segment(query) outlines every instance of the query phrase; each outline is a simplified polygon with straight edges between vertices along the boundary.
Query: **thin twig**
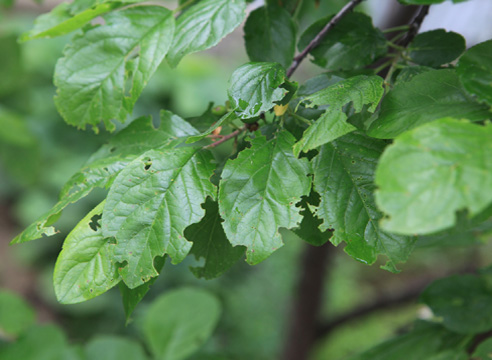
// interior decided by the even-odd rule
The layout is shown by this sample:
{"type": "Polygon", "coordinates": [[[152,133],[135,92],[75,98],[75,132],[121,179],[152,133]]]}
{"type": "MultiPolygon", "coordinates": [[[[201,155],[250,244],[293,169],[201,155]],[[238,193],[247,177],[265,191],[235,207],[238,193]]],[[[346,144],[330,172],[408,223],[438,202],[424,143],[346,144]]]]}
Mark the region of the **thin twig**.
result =
{"type": "Polygon", "coordinates": [[[247,128],[248,127],[244,126],[243,127],[229,134],[224,136],[219,140],[209,145],[205,146],[205,148],[213,148],[227,141],[228,140],[237,136],[242,132],[246,130],[247,128]]]}
{"type": "Polygon", "coordinates": [[[409,30],[403,38],[397,44],[400,48],[397,56],[393,59],[392,64],[385,78],[385,83],[389,84],[392,76],[396,68],[398,62],[402,56],[403,49],[407,47],[417,34],[423,21],[429,10],[429,5],[421,6],[418,11],[417,14],[409,25],[409,30]]]}
{"type": "Polygon", "coordinates": [[[352,0],[344,6],[325,26],[308,45],[302,52],[295,57],[292,63],[287,72],[287,77],[291,76],[303,60],[312,49],[318,46],[323,38],[340,20],[356,6],[364,0],[352,0]]]}
{"type": "Polygon", "coordinates": [[[405,48],[406,48],[417,34],[421,26],[424,19],[428,13],[429,11],[430,5],[424,5],[426,6],[421,6],[417,14],[410,24],[409,25],[410,28],[406,35],[399,43],[399,45],[405,48]]]}

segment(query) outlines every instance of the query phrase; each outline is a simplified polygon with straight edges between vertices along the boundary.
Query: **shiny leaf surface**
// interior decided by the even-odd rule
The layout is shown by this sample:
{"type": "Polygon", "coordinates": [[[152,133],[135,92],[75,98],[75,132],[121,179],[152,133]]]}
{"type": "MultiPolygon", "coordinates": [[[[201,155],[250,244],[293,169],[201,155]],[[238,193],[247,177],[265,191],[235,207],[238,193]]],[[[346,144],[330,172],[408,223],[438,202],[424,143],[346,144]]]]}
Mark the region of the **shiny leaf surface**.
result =
{"type": "Polygon", "coordinates": [[[296,159],[292,152],[292,146],[295,140],[290,133],[283,131],[276,134],[274,138],[268,141],[262,136],[258,134],[251,142],[251,148],[243,150],[236,159],[227,162],[222,173],[222,178],[219,188],[219,207],[221,216],[224,220],[223,227],[230,242],[234,245],[243,245],[247,247],[247,261],[251,264],[256,264],[264,260],[283,244],[278,231],[279,227],[290,228],[296,227],[301,220],[300,211],[296,204],[302,196],[310,193],[311,181],[308,175],[310,168],[306,159],[296,159]]]}

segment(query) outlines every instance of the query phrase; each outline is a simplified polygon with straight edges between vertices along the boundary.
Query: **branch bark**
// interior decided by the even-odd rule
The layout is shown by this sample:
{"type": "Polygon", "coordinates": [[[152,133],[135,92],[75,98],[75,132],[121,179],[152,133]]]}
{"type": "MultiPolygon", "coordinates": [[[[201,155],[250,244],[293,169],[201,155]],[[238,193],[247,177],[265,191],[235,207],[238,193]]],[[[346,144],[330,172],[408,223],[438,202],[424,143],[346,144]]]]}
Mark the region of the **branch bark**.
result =
{"type": "Polygon", "coordinates": [[[291,65],[287,71],[287,77],[289,77],[293,74],[300,64],[312,49],[318,46],[323,38],[338,22],[356,6],[364,0],[352,0],[344,6],[325,26],[308,45],[302,52],[295,57],[291,65]]]}
{"type": "Polygon", "coordinates": [[[290,322],[282,356],[280,358],[283,360],[307,360],[311,351],[313,345],[316,340],[316,327],[323,296],[323,285],[326,274],[326,269],[329,259],[333,254],[335,249],[333,245],[328,242],[322,246],[316,247],[306,244],[300,268],[301,272],[296,291],[290,318],[290,322]]]}
{"type": "Polygon", "coordinates": [[[418,11],[417,14],[410,24],[410,28],[406,35],[403,39],[400,40],[399,45],[403,47],[407,47],[417,34],[425,18],[429,11],[430,5],[424,5],[426,6],[421,6],[418,11]]]}

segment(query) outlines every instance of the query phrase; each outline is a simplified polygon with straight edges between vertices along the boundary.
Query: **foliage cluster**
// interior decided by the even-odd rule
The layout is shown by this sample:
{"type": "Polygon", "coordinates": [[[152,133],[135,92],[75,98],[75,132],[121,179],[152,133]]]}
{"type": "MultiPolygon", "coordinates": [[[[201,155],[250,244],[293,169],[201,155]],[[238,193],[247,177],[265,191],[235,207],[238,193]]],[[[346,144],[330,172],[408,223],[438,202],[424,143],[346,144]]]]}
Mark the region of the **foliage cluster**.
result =
{"type": "MultiPolygon", "coordinates": [[[[421,4],[417,17],[411,24],[383,32],[374,26],[368,14],[350,11],[362,1],[351,0],[339,13],[320,19],[299,31],[299,1],[270,1],[247,15],[245,0],[183,0],[174,11],[159,5],[128,1],[77,0],[62,4],[36,20],[34,28],[20,37],[20,42],[75,33],[55,66],[56,108],[67,123],[81,129],[116,131],[119,122],[129,124],[111,137],[62,188],[58,203],[12,241],[19,244],[58,233],[54,225],[64,209],[99,188],[107,190],[106,198],[81,219],[66,238],[55,267],[53,282],[58,301],[68,304],[87,301],[118,285],[128,319],[161,271],[165,261],[178,264],[191,254],[203,262],[190,270],[199,278],[211,279],[220,276],[243,257],[252,266],[265,260],[284,244],[278,229],[289,229],[313,246],[344,244],[344,251],[356,260],[370,265],[385,257],[384,269],[398,273],[398,263],[405,262],[419,242],[442,246],[457,236],[465,242],[492,228],[492,129],[490,125],[492,98],[492,39],[467,49],[463,36],[439,29],[415,35],[430,4],[443,1],[401,0],[403,4],[421,4]],[[213,47],[245,21],[245,47],[251,61],[237,68],[230,77],[226,103],[211,105],[202,116],[186,119],[165,109],[157,122],[147,115],[128,121],[141,94],[162,61],[175,68],[186,55],[213,47]],[[300,85],[289,77],[307,55],[326,71],[300,85]],[[230,152],[224,157],[215,152],[218,146],[229,146],[230,152]]],[[[492,343],[488,340],[476,346],[477,335],[492,329],[492,291],[488,268],[477,275],[456,276],[434,282],[421,297],[432,310],[436,319],[418,322],[410,332],[369,351],[356,359],[453,359],[484,358],[492,343]]],[[[208,308],[191,319],[169,318],[201,341],[212,331],[220,310],[214,298],[193,305],[182,299],[160,306],[194,309],[208,304],[208,308]],[[196,326],[205,332],[197,335],[186,329],[196,326]]],[[[182,359],[190,354],[156,336],[155,324],[147,324],[145,336],[155,358],[182,359]]],[[[3,127],[2,138],[21,146],[29,143],[15,116],[0,116],[3,127]]],[[[184,294],[190,302],[201,295],[184,294]]]]}

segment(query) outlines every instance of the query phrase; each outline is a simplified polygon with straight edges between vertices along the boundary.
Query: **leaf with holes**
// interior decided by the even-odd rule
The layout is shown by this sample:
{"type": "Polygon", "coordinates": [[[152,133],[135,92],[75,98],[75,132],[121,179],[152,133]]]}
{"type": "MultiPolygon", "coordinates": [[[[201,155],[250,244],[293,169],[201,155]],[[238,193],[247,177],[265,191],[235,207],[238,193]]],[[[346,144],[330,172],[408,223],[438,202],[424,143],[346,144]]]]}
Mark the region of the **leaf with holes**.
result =
{"type": "Polygon", "coordinates": [[[58,89],[55,101],[58,110],[66,122],[79,128],[84,128],[90,124],[97,133],[97,125],[102,121],[108,130],[113,131],[116,126],[110,121],[114,119],[124,121],[132,110],[136,100],[166,54],[171,43],[174,32],[174,19],[170,11],[160,6],[140,6],[114,12],[104,16],[105,25],[90,27],[81,34],[76,36],[70,45],[66,47],[63,58],[58,61],[55,71],[54,82],[58,89]]]}
{"type": "Polygon", "coordinates": [[[279,86],[286,81],[286,74],[284,69],[279,63],[255,62],[245,64],[234,71],[230,80],[230,86],[228,92],[230,101],[238,116],[244,119],[251,118],[271,109],[276,105],[275,102],[281,101],[287,92],[279,86]]]}
{"type": "Polygon", "coordinates": [[[175,67],[185,55],[210,48],[219,43],[221,39],[231,32],[241,24],[245,16],[246,4],[244,0],[202,0],[188,9],[178,17],[176,24],[176,34],[169,52],[167,59],[170,65],[175,67]]]}
{"type": "Polygon", "coordinates": [[[378,76],[366,76],[360,75],[339,82],[304,98],[302,101],[308,107],[328,105],[328,109],[322,114],[320,118],[306,129],[300,141],[295,144],[294,149],[295,156],[298,156],[301,152],[305,152],[318,147],[350,132],[357,130],[354,126],[346,122],[347,116],[344,111],[344,106],[351,103],[355,112],[357,113],[363,110],[364,105],[370,105],[367,111],[374,112],[380,100],[384,93],[383,84],[383,79],[378,76]]]}
{"type": "Polygon", "coordinates": [[[321,147],[318,155],[313,159],[314,183],[314,188],[320,195],[320,204],[316,213],[318,217],[324,220],[320,230],[334,229],[333,236],[330,241],[336,245],[342,242],[346,243],[345,251],[354,258],[364,263],[371,264],[375,262],[379,253],[389,258],[385,268],[391,271],[396,271],[396,264],[407,259],[413,248],[415,239],[405,236],[391,234],[381,230],[378,225],[382,215],[376,206],[373,195],[375,187],[374,182],[374,174],[377,162],[386,145],[384,141],[372,139],[358,133],[352,133],[321,147]]]}
{"type": "Polygon", "coordinates": [[[292,152],[292,146],[295,140],[293,136],[285,130],[277,133],[273,139],[269,140],[257,133],[255,138],[251,140],[251,148],[241,151],[236,159],[227,161],[222,173],[222,179],[219,186],[219,205],[220,213],[224,221],[223,226],[228,239],[234,245],[243,245],[247,247],[247,261],[251,264],[256,264],[264,260],[283,244],[278,231],[279,227],[290,228],[296,227],[301,220],[300,210],[296,205],[302,196],[310,193],[311,181],[308,176],[310,169],[307,159],[296,159],[292,152]]]}
{"type": "Polygon", "coordinates": [[[463,117],[473,121],[478,121],[490,118],[492,114],[487,107],[476,102],[464,89],[455,71],[447,70],[430,70],[414,76],[408,81],[397,83],[392,90],[385,97],[382,102],[378,118],[369,127],[368,134],[373,137],[387,139],[393,138],[404,132],[426,123],[448,116],[463,117]]]}
{"type": "Polygon", "coordinates": [[[424,125],[398,136],[392,145],[387,148],[380,160],[376,175],[376,183],[379,189],[376,194],[378,207],[388,216],[382,221],[382,226],[385,230],[405,234],[429,234],[453,226],[456,220],[456,211],[467,209],[470,217],[479,213],[492,203],[492,192],[484,189],[492,189],[492,128],[491,124],[484,126],[473,124],[463,120],[445,118],[424,125]]]}
{"type": "Polygon", "coordinates": [[[71,177],[61,190],[58,203],[49,211],[28,227],[11,242],[20,243],[37,239],[46,236],[51,236],[57,233],[56,229],[52,226],[58,219],[62,210],[72,203],[76,202],[87,195],[95,188],[109,187],[118,173],[129,163],[144,152],[151,149],[165,147],[172,147],[182,141],[174,138],[183,138],[191,135],[195,135],[199,132],[178,116],[166,111],[161,111],[161,126],[157,129],[153,127],[151,117],[142,117],[135,120],[126,128],[113,137],[108,144],[104,145],[93,155],[82,169],[71,177]]]}
{"type": "Polygon", "coordinates": [[[83,218],[66,238],[56,263],[53,278],[55,293],[59,302],[69,304],[85,301],[100,295],[116,285],[121,279],[118,273],[117,265],[113,259],[112,254],[114,246],[112,239],[104,237],[99,223],[104,205],[104,201],[83,218]]]}
{"type": "Polygon", "coordinates": [[[198,278],[212,279],[221,275],[236,263],[239,259],[243,257],[245,252],[245,248],[241,246],[234,247],[229,243],[222,227],[222,221],[220,217],[217,203],[208,199],[204,205],[206,212],[204,217],[199,223],[189,226],[185,231],[185,237],[193,243],[190,253],[195,255],[197,260],[203,258],[205,262],[202,267],[192,267],[191,270],[198,278]]]}
{"type": "Polygon", "coordinates": [[[166,254],[170,256],[174,264],[178,263],[186,257],[192,244],[184,238],[183,232],[186,227],[199,221],[204,215],[204,210],[201,206],[207,197],[215,198],[215,187],[210,181],[214,168],[212,155],[209,151],[190,147],[180,147],[178,148],[149,150],[126,166],[115,179],[107,198],[102,220],[103,235],[107,237],[115,237],[117,242],[114,251],[114,260],[127,263],[120,271],[126,285],[130,288],[135,288],[158,274],[153,265],[154,258],[166,254]]]}

